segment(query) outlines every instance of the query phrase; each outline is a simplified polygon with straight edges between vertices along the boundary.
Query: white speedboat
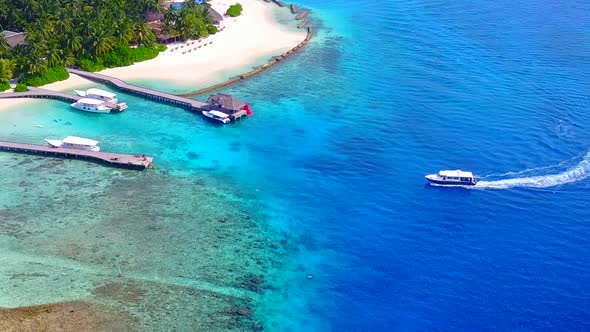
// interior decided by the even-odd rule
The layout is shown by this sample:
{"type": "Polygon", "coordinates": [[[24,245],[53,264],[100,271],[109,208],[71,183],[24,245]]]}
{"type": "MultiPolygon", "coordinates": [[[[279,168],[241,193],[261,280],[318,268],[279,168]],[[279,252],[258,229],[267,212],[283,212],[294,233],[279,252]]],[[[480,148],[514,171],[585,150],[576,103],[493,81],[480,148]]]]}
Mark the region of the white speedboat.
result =
{"type": "Polygon", "coordinates": [[[50,147],[58,148],[71,149],[86,150],[98,152],[101,149],[97,146],[99,142],[94,140],[73,136],[68,136],[62,140],[58,140],[46,139],[45,140],[50,147]]]}
{"type": "Polygon", "coordinates": [[[118,101],[116,97],[116,94],[111,92],[95,88],[92,88],[85,91],[79,90],[74,90],[74,91],[78,96],[88,98],[95,99],[103,101],[107,103],[117,104],[118,101]]]}
{"type": "Polygon", "coordinates": [[[111,113],[112,108],[106,105],[106,102],[100,100],[88,98],[82,98],[77,101],[71,104],[71,106],[77,109],[88,112],[99,113],[111,113]]]}
{"type": "Polygon", "coordinates": [[[224,124],[230,123],[230,119],[228,114],[218,111],[213,110],[211,111],[202,111],[202,114],[209,119],[213,120],[214,121],[220,122],[224,124]]]}
{"type": "Polygon", "coordinates": [[[467,172],[460,170],[443,170],[436,174],[430,174],[425,176],[430,183],[430,184],[444,186],[472,186],[477,184],[477,181],[474,176],[472,172],[467,172]]]}

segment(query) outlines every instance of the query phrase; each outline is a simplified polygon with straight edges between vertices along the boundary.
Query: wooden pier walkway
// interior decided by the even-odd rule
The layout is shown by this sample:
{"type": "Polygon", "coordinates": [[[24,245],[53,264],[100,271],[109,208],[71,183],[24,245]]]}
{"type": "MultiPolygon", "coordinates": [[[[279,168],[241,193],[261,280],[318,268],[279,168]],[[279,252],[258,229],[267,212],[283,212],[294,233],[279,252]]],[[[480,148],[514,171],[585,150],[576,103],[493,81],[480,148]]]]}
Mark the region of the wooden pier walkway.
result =
{"type": "Polygon", "coordinates": [[[87,72],[88,71],[67,68],[68,72],[96,82],[109,84],[122,91],[135,94],[148,99],[185,108],[192,111],[203,110],[207,110],[208,103],[206,103],[176,95],[149,89],[130,84],[127,83],[117,78],[97,73],[87,72]]]}
{"type": "Polygon", "coordinates": [[[143,156],[90,151],[84,150],[53,148],[48,146],[31,144],[0,141],[0,151],[16,153],[40,155],[51,157],[86,160],[96,162],[110,166],[130,169],[143,170],[149,166],[153,161],[152,157],[143,156]]]}
{"type": "Polygon", "coordinates": [[[0,99],[21,98],[36,98],[51,99],[60,100],[68,102],[73,103],[82,98],[82,97],[72,95],[60,92],[40,88],[30,87],[29,86],[29,91],[25,92],[0,93],[0,99]]]}

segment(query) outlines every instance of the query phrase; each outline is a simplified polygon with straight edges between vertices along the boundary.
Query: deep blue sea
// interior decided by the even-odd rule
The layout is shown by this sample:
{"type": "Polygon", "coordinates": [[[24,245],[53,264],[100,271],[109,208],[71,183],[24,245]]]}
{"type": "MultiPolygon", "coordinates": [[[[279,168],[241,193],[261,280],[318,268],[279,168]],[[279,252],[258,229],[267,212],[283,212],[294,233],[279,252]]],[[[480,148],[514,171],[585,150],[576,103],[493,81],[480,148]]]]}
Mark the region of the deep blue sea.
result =
{"type": "MultiPolygon", "coordinates": [[[[562,1],[372,0],[299,0],[298,4],[311,9],[317,34],[303,52],[268,72],[225,90],[251,103],[255,115],[238,124],[221,128],[212,127],[193,114],[123,94],[131,108],[117,117],[93,117],[70,110],[67,105],[53,102],[41,120],[41,106],[17,114],[3,113],[0,134],[4,139],[36,142],[45,137],[75,134],[99,138],[104,149],[156,155],[157,172],[176,179],[200,179],[206,174],[205,184],[220,183],[220,189],[202,196],[254,200],[272,234],[288,239],[281,251],[282,263],[273,260],[274,276],[266,279],[269,288],[256,304],[255,315],[268,331],[559,331],[590,331],[590,1],[562,1]],[[427,185],[423,175],[446,169],[472,170],[481,180],[476,188],[440,188],[427,185]],[[30,126],[20,133],[14,126],[30,126]]],[[[234,281],[200,274],[214,264],[210,262],[194,273],[195,287],[235,295],[234,289],[220,288],[234,281]],[[201,278],[216,285],[200,284],[201,278]]],[[[147,202],[145,206],[170,207],[192,200],[178,189],[166,191],[173,197],[167,204],[147,202]]],[[[159,282],[178,273],[176,267],[149,270],[159,282]]],[[[234,248],[227,257],[240,261],[257,254],[234,248]]],[[[163,213],[162,220],[177,220],[188,211],[163,213]]],[[[240,233],[218,235],[217,242],[246,236],[240,233]]],[[[150,237],[146,243],[177,237],[162,224],[169,237],[150,237]]],[[[82,164],[85,174],[98,173],[100,167],[82,164]]],[[[151,189],[150,200],[158,196],[158,187],[151,189]]],[[[140,246],[136,252],[149,255],[149,250],[140,246]]],[[[223,278],[240,271],[233,266],[223,278]]],[[[186,210],[200,211],[198,203],[186,210]]],[[[110,209],[121,208],[114,199],[110,209]]],[[[25,251],[39,254],[46,248],[25,251]]],[[[102,264],[90,254],[92,264],[102,264]]],[[[222,256],[213,252],[211,262],[222,256]]],[[[59,267],[71,266],[59,260],[59,267]]]]}
{"type": "Polygon", "coordinates": [[[280,198],[290,203],[294,229],[303,232],[314,292],[308,304],[319,320],[312,330],[354,331],[495,330],[590,330],[590,210],[590,129],[590,3],[586,1],[416,1],[300,1],[313,8],[321,21],[320,38],[292,65],[301,71],[296,75],[275,78],[282,89],[295,89],[274,101],[276,113],[291,129],[271,135],[276,145],[264,145],[265,169],[271,170],[280,198]],[[443,169],[468,169],[483,177],[480,190],[437,188],[426,186],[423,175],[443,169]],[[286,114],[296,102],[298,115],[286,114]],[[305,121],[289,119],[307,117],[305,121]]]}

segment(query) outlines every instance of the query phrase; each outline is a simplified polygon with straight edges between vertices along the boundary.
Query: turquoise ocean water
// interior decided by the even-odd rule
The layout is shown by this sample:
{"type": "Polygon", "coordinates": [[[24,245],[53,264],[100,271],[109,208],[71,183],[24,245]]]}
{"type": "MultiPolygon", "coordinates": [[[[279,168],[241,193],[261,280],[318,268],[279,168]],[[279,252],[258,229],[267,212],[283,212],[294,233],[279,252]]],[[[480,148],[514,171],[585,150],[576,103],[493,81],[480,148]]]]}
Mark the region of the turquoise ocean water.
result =
{"type": "Polygon", "coordinates": [[[583,1],[506,2],[432,1],[305,1],[300,4],[311,8],[318,33],[305,51],[266,73],[225,90],[250,103],[255,115],[237,124],[216,128],[190,112],[119,93],[131,107],[120,115],[83,114],[60,102],[37,102],[0,114],[0,139],[42,144],[42,139],[78,135],[99,140],[104,151],[153,154],[157,168],[143,172],[119,170],[81,162],[0,153],[0,219],[0,264],[0,306],[8,307],[74,300],[105,304],[139,317],[145,330],[251,330],[262,324],[267,331],[588,330],[589,239],[589,159],[590,7],[583,1]],[[426,185],[423,175],[443,169],[470,169],[482,178],[478,190],[435,188],[426,185]]]}

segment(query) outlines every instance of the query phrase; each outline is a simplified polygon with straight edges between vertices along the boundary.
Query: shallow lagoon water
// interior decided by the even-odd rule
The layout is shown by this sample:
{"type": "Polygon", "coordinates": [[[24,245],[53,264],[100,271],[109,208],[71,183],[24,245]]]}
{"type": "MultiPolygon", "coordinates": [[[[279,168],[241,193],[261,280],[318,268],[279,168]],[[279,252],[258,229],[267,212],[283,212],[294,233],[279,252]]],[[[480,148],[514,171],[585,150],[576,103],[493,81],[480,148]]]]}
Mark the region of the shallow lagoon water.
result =
{"type": "Polygon", "coordinates": [[[499,2],[376,1],[359,6],[356,1],[301,2],[313,8],[319,33],[303,53],[264,74],[225,90],[251,103],[255,116],[235,125],[214,128],[193,113],[121,94],[131,108],[119,115],[99,116],[79,113],[56,101],[0,113],[0,139],[42,143],[43,138],[75,134],[99,139],[104,150],[155,155],[156,169],[141,173],[109,169],[88,163],[3,154],[1,207],[3,264],[1,305],[8,306],[77,299],[106,303],[141,317],[145,328],[157,330],[169,323],[188,330],[207,327],[191,325],[206,321],[209,329],[246,329],[261,321],[267,331],[332,330],[340,331],[549,329],[588,330],[588,209],[588,123],[589,50],[586,42],[590,10],[584,2],[541,6],[530,1],[506,4],[499,2]],[[433,188],[426,185],[422,175],[451,167],[472,170],[488,183],[478,190],[433,188]],[[234,307],[253,308],[252,320],[235,316],[234,307]],[[44,286],[33,293],[31,284],[44,286]]]}

